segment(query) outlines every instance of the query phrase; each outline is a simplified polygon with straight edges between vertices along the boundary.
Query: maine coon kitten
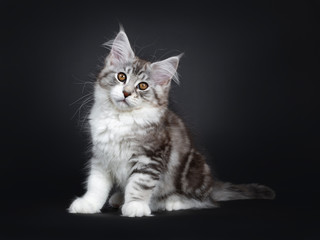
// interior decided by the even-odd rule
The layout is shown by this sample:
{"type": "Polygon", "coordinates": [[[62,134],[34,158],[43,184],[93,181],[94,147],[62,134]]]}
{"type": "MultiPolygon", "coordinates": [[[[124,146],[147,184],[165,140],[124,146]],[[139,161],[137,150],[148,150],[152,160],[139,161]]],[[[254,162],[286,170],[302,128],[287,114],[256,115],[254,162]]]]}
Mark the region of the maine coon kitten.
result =
{"type": "Polygon", "coordinates": [[[175,210],[194,208],[208,208],[217,206],[217,201],[258,198],[267,199],[273,199],[275,195],[271,189],[262,185],[252,184],[236,185],[215,180],[210,173],[210,169],[202,155],[196,150],[192,144],[184,124],[178,116],[168,109],[168,97],[171,80],[178,81],[176,72],[180,56],[176,56],[153,63],[142,60],[135,56],[124,30],[120,30],[117,36],[110,44],[111,50],[105,61],[105,65],[100,74],[95,84],[94,95],[94,104],[91,110],[89,118],[93,146],[89,176],[87,180],[87,191],[82,197],[76,198],[68,209],[70,213],[98,213],[105,203],[113,186],[117,186],[119,190],[110,197],[109,204],[114,207],[121,207],[123,216],[138,217],[151,215],[152,211],[166,210],[170,211],[175,210]]]}

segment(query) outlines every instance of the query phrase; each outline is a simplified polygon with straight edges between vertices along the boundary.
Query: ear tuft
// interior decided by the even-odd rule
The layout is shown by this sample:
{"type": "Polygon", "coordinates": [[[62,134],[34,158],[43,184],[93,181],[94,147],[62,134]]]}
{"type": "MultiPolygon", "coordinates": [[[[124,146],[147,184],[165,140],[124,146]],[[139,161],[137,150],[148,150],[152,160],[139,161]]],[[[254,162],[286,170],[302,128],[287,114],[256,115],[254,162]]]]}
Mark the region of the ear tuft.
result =
{"type": "Polygon", "coordinates": [[[129,61],[133,59],[135,55],[130,45],[129,39],[124,31],[122,26],[120,26],[120,30],[115,39],[108,42],[103,45],[111,49],[109,54],[106,60],[107,64],[112,65],[119,65],[124,64],[129,61]]]}
{"type": "Polygon", "coordinates": [[[151,79],[153,79],[157,85],[165,85],[169,84],[171,79],[173,79],[179,85],[179,81],[177,71],[179,61],[183,54],[180,54],[180,55],[168,58],[164,60],[157,62],[155,62],[150,65],[151,69],[151,79]]]}

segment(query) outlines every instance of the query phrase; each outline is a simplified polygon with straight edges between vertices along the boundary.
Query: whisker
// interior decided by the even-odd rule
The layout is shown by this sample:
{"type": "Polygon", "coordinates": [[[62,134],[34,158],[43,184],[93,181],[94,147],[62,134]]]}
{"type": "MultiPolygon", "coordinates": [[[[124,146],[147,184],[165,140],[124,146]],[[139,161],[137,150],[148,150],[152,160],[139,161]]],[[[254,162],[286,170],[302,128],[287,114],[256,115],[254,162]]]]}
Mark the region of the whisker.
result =
{"type": "MultiPolygon", "coordinates": [[[[87,85],[91,86],[89,87],[92,88],[92,85],[93,87],[95,83],[94,79],[96,78],[94,74],[93,73],[91,77],[89,77],[93,80],[90,81],[82,80],[78,77],[74,75],[72,75],[73,78],[79,82],[74,82],[74,84],[83,85],[82,90],[82,94],[84,93],[85,89],[87,86],[87,85]]],[[[92,89],[90,89],[91,92],[92,89]]]]}
{"type": "Polygon", "coordinates": [[[86,97],[87,97],[93,93],[89,93],[81,97],[72,103],[68,105],[71,106],[78,102],[82,100],[86,97]]]}
{"type": "MultiPolygon", "coordinates": [[[[88,95],[92,95],[91,94],[87,94],[87,96],[87,97],[82,103],[80,106],[75,112],[71,118],[71,119],[75,119],[74,118],[77,114],[78,112],[79,114],[79,120],[80,118],[81,112],[81,108],[85,106],[87,104],[93,100],[93,97],[92,96],[88,96],[88,95]]],[[[83,100],[83,97],[82,98],[83,100]]]]}

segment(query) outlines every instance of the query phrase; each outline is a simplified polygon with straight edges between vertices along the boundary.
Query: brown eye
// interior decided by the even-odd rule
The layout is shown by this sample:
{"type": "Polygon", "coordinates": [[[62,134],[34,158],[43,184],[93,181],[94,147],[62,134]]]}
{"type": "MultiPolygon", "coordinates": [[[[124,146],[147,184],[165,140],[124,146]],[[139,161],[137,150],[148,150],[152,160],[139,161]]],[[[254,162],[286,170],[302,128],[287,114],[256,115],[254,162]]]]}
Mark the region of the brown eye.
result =
{"type": "Polygon", "coordinates": [[[118,73],[117,77],[119,81],[124,82],[127,78],[126,74],[122,72],[118,73]]]}
{"type": "Polygon", "coordinates": [[[146,90],[148,88],[148,84],[144,82],[142,82],[138,84],[138,86],[140,90],[146,90]]]}

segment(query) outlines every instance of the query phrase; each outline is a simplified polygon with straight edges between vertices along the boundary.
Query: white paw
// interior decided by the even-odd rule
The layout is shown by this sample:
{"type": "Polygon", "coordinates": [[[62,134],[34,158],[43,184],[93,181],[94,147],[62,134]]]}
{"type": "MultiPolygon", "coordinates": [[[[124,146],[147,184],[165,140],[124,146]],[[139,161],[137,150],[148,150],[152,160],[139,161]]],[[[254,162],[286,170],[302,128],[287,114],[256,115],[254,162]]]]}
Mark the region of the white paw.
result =
{"type": "Polygon", "coordinates": [[[100,211],[100,207],[84,198],[79,198],[75,199],[68,209],[69,213],[99,213],[100,211]]]}
{"type": "Polygon", "coordinates": [[[171,211],[176,210],[184,209],[184,205],[181,201],[177,200],[167,200],[166,202],[166,206],[165,206],[167,211],[171,211]]]}
{"type": "Polygon", "coordinates": [[[109,201],[109,205],[114,208],[118,208],[123,204],[124,198],[123,193],[119,192],[114,193],[110,198],[109,201]]]}
{"type": "Polygon", "coordinates": [[[131,201],[133,202],[125,203],[122,207],[122,214],[123,216],[132,217],[138,217],[147,216],[151,216],[151,211],[147,203],[139,201],[131,201]]]}

